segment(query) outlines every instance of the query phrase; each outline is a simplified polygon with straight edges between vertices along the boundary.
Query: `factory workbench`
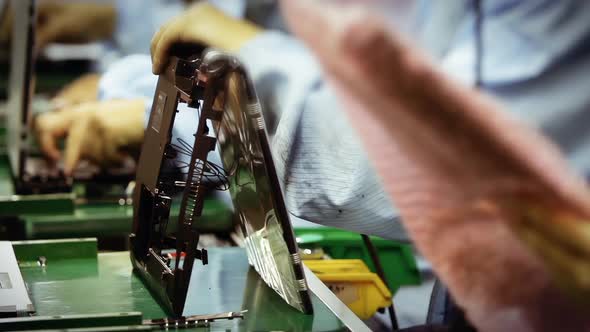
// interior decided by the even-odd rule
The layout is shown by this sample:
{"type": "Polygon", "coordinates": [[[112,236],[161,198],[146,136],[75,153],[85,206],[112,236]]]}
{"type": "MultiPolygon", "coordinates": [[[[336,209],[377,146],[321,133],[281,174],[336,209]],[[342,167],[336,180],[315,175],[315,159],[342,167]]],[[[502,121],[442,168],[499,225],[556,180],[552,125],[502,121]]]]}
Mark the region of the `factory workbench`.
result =
{"type": "MultiPolygon", "coordinates": [[[[138,277],[133,273],[128,252],[97,253],[95,239],[73,239],[65,240],[12,242],[22,274],[31,294],[37,317],[0,320],[0,330],[90,328],[113,326],[113,330],[143,329],[142,319],[162,318],[166,315],[138,277]],[[41,267],[38,262],[41,255],[46,265],[41,267]]],[[[184,314],[188,315],[247,310],[243,319],[213,322],[209,327],[194,329],[206,331],[339,331],[347,330],[341,318],[351,313],[341,303],[336,305],[337,317],[329,307],[315,293],[319,287],[310,280],[314,310],[314,315],[304,315],[288,305],[272,290],[267,286],[253,269],[249,267],[245,250],[234,248],[209,248],[209,266],[195,265],[184,314]]],[[[324,290],[320,289],[317,294],[329,289],[322,285],[324,290]]]]}

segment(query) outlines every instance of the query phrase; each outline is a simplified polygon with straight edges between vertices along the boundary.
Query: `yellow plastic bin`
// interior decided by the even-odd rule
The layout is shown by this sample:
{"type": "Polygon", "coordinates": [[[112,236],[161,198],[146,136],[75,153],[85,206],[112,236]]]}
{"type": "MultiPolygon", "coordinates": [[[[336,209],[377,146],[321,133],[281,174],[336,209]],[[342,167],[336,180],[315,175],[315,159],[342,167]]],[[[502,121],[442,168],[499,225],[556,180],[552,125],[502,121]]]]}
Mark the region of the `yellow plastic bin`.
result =
{"type": "MultiPolygon", "coordinates": [[[[325,254],[334,259],[362,259],[372,272],[376,272],[371,257],[362,240],[359,234],[338,229],[326,227],[319,227],[317,228],[295,228],[295,232],[299,246],[304,251],[322,249],[325,254]]],[[[421,276],[416,263],[413,249],[411,245],[371,236],[372,241],[376,248],[383,267],[387,282],[394,295],[399,287],[409,285],[419,285],[421,282],[421,276]]]]}
{"type": "Polygon", "coordinates": [[[312,270],[335,294],[344,303],[361,319],[367,319],[371,317],[381,308],[385,308],[391,305],[392,295],[390,291],[381,280],[377,274],[371,272],[365,263],[359,259],[339,259],[337,260],[307,260],[303,263],[312,270]]]}

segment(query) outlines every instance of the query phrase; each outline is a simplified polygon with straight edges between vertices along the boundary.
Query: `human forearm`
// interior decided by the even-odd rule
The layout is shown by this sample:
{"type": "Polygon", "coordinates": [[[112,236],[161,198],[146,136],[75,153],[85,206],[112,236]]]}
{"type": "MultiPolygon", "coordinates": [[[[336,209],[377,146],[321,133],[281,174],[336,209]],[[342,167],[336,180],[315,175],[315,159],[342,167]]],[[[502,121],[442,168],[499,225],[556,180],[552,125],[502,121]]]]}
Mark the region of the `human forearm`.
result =
{"type": "Polygon", "coordinates": [[[470,88],[461,85],[442,75],[428,59],[413,45],[387,29],[384,22],[361,7],[336,10],[330,6],[310,1],[285,1],[292,27],[317,54],[345,104],[349,115],[365,146],[387,192],[399,208],[406,228],[419,249],[432,263],[437,273],[448,286],[457,302],[465,308],[468,318],[481,330],[555,330],[567,319],[569,330],[584,330],[590,323],[586,316],[578,315],[574,304],[559,287],[569,288],[569,294],[588,294],[588,285],[581,281],[588,273],[589,241],[590,198],[582,180],[571,173],[552,144],[536,132],[510,117],[499,105],[470,88]],[[514,286],[514,280],[527,280],[526,285],[514,286]],[[307,16],[306,25],[300,24],[296,17],[307,16]],[[320,39],[313,29],[320,29],[325,32],[320,39]],[[563,310],[558,314],[547,309],[556,307],[563,310]]]}

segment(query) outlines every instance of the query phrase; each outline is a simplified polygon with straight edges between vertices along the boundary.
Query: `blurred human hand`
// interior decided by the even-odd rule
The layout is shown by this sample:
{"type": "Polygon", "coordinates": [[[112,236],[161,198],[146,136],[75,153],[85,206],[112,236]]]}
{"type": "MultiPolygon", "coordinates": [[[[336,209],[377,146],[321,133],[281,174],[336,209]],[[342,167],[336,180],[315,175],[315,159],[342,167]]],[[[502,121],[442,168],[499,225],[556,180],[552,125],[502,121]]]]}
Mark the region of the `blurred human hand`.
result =
{"type": "Polygon", "coordinates": [[[479,331],[590,331],[590,192],[584,180],[571,172],[564,157],[543,135],[515,119],[499,104],[479,91],[462,85],[446,76],[422,51],[389,27],[387,20],[378,13],[368,10],[363,0],[345,5],[343,1],[281,0],[282,8],[292,32],[302,39],[316,55],[360,138],[385,190],[395,203],[405,227],[417,247],[432,264],[437,274],[448,287],[457,303],[479,331]]]}
{"type": "Polygon", "coordinates": [[[64,171],[66,175],[71,175],[77,166],[80,160],[85,159],[104,167],[104,166],[121,163],[125,157],[125,150],[139,148],[144,136],[144,102],[141,98],[133,100],[115,100],[96,102],[88,102],[66,108],[58,112],[50,112],[38,115],[35,120],[35,129],[41,150],[50,159],[55,162],[62,158],[62,153],[57,146],[57,139],[66,138],[65,150],[63,154],[64,162],[64,171]]]}
{"type": "MultiPolygon", "coordinates": [[[[100,3],[84,2],[45,1],[38,4],[37,8],[36,45],[38,49],[41,49],[51,42],[74,43],[83,43],[111,38],[116,26],[117,12],[113,5],[100,3]]],[[[11,39],[13,17],[10,13],[10,11],[5,8],[2,21],[0,25],[0,42],[6,43],[11,39]]]]}
{"type": "Polygon", "coordinates": [[[175,18],[160,28],[160,29],[154,36],[151,43],[151,51],[154,74],[160,74],[164,69],[174,46],[180,44],[202,44],[222,49],[228,51],[235,51],[242,47],[245,43],[253,38],[263,30],[252,23],[230,17],[212,5],[205,3],[200,3],[193,6],[181,15],[175,18]]]}
{"type": "Polygon", "coordinates": [[[59,109],[86,102],[95,101],[97,100],[98,89],[98,85],[101,75],[94,73],[84,75],[62,88],[52,100],[54,105],[59,109]]]}

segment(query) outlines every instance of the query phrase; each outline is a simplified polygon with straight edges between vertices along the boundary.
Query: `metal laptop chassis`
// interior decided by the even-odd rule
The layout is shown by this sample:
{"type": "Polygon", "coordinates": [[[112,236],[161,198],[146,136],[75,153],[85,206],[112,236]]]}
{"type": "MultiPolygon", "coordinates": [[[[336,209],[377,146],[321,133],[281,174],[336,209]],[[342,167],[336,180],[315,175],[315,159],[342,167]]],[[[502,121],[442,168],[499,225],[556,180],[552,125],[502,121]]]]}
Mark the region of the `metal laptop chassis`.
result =
{"type": "Polygon", "coordinates": [[[213,89],[191,84],[192,76],[200,64],[199,60],[187,61],[175,58],[167,71],[160,76],[149,122],[145,135],[137,171],[134,199],[134,212],[133,229],[130,239],[132,263],[150,289],[173,316],[182,316],[195,257],[207,265],[207,250],[197,250],[199,235],[192,227],[194,221],[201,215],[205,189],[201,182],[203,167],[209,151],[214,149],[215,139],[207,135],[206,121],[201,121],[195,135],[195,147],[185,189],[183,193],[178,225],[175,234],[168,235],[167,225],[170,213],[172,185],[163,180],[163,167],[167,159],[172,159],[177,155],[172,147],[172,129],[179,102],[184,102],[195,109],[202,98],[210,106],[202,111],[202,118],[213,117],[217,114],[211,108],[213,89]],[[165,254],[166,249],[175,250],[177,259],[172,263],[165,254]],[[178,264],[183,256],[183,265],[178,264]]]}
{"type": "MultiPolygon", "coordinates": [[[[206,186],[202,182],[204,173],[208,171],[207,155],[215,149],[218,136],[221,149],[222,161],[228,150],[230,157],[238,157],[252,163],[250,176],[263,177],[263,190],[254,192],[255,205],[264,199],[271,210],[255,222],[265,226],[269,219],[276,224],[280,224],[279,229],[282,254],[286,254],[282,262],[294,275],[292,287],[300,301],[298,309],[307,313],[313,312],[298,250],[281,193],[273,163],[258,100],[247,75],[238,61],[233,57],[217,51],[205,51],[201,58],[184,59],[173,57],[165,73],[160,74],[138,167],[134,200],[134,217],[133,230],[130,236],[131,258],[135,269],[150,289],[171,314],[178,317],[182,315],[195,259],[200,259],[204,265],[208,263],[206,249],[197,249],[199,234],[192,228],[201,214],[206,186]],[[163,166],[176,156],[172,143],[172,128],[179,103],[186,103],[188,107],[200,112],[189,169],[183,191],[178,226],[174,233],[166,229],[170,208],[172,184],[164,179],[163,166]],[[230,86],[230,77],[237,77],[238,92],[245,94],[246,104],[232,111],[226,110],[229,97],[234,91],[230,86]],[[254,153],[248,156],[232,152],[232,147],[237,144],[254,153]],[[247,123],[231,120],[237,114],[250,119],[247,123]],[[250,132],[250,139],[242,136],[244,131],[250,132]],[[174,256],[169,255],[170,250],[176,251],[174,256]]],[[[233,161],[224,160],[224,169],[229,173],[230,191],[246,237],[253,233],[251,222],[242,216],[245,201],[235,199],[231,186],[239,183],[240,167],[232,167],[233,161]]],[[[255,250],[248,248],[248,255],[251,265],[255,265],[259,273],[264,276],[255,262],[255,250]]],[[[266,282],[279,292],[275,286],[265,278],[266,282]]]]}

